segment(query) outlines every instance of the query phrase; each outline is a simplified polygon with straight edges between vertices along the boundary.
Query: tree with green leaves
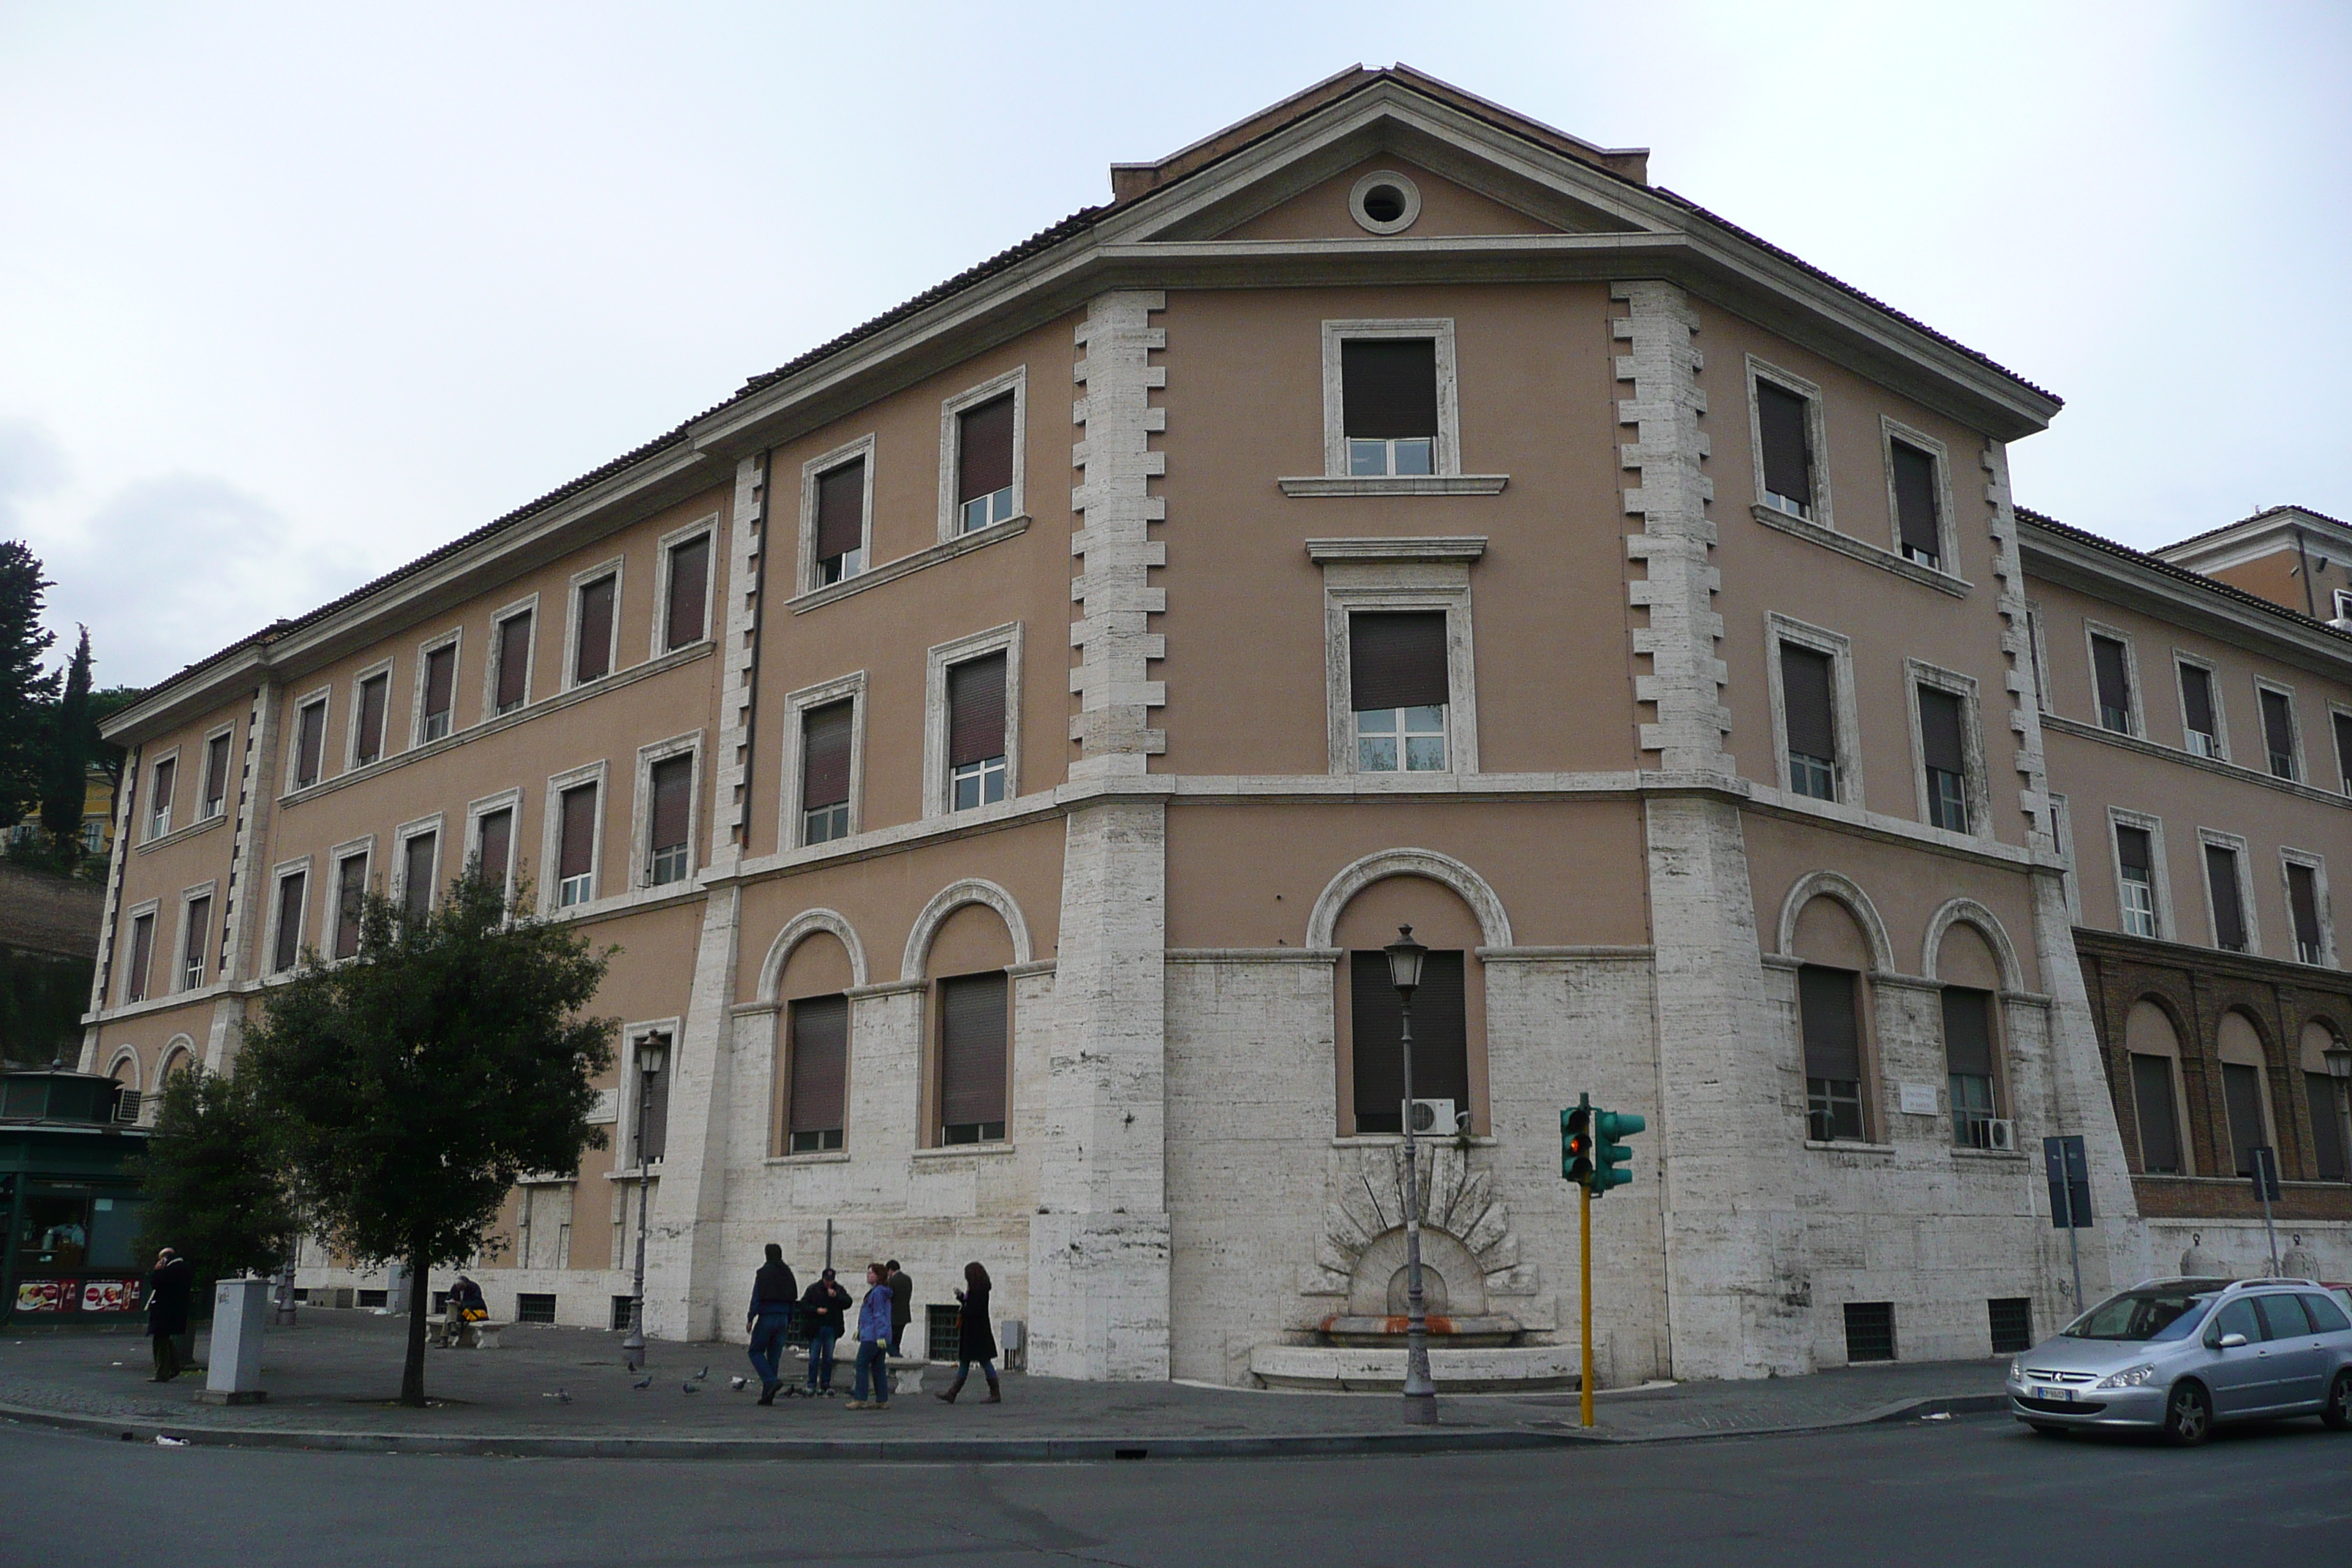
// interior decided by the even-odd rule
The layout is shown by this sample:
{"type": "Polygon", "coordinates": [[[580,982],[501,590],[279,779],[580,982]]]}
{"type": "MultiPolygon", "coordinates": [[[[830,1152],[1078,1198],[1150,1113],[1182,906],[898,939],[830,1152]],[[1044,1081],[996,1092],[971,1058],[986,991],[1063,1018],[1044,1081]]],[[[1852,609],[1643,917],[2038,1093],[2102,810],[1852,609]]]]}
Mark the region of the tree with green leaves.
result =
{"type": "Polygon", "coordinates": [[[374,892],[361,900],[361,956],[332,963],[310,952],[292,981],[269,991],[261,1018],[247,1026],[238,1073],[251,1073],[276,1121],[278,1150],[297,1202],[333,1245],[367,1261],[405,1261],[412,1281],[401,1403],[422,1405],[429,1269],[472,1258],[488,1242],[507,1194],[524,1173],[575,1171],[583,1148],[602,1147],[604,1134],[589,1121],[597,1100],[593,1079],[611,1066],[617,1020],[585,1016],[614,950],[596,953],[572,927],[534,918],[520,889],[509,905],[497,884],[467,868],[434,910],[417,916],[374,892]]]}
{"type": "Polygon", "coordinates": [[[83,626],[66,676],[62,699],[54,710],[41,798],[41,820],[60,866],[69,871],[80,858],[82,823],[88,791],[86,772],[90,760],[89,743],[94,738],[89,717],[91,656],[88,627],[83,626]]]}
{"type": "Polygon", "coordinates": [[[42,564],[22,542],[0,541],[0,827],[18,822],[35,806],[41,795],[47,712],[58,695],[59,673],[42,669],[42,658],[55,642],[54,635],[41,625],[46,589],[53,584],[43,576],[42,564]]]}
{"type": "Polygon", "coordinates": [[[289,1258],[300,1225],[277,1156],[274,1110],[257,1090],[254,1075],[244,1070],[223,1075],[182,1070],[168,1077],[158,1093],[153,1131],[142,1160],[142,1192],[146,1201],[141,1244],[142,1256],[169,1245],[189,1260],[198,1283],[250,1274],[274,1274],[289,1258]]]}

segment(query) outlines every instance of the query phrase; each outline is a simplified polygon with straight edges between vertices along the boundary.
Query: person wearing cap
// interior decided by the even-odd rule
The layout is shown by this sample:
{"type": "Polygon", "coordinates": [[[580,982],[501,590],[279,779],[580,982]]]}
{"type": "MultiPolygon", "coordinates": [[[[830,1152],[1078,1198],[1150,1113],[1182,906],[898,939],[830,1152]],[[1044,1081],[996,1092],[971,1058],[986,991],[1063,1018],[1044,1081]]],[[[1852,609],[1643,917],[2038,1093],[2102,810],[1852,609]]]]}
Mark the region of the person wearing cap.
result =
{"type": "Polygon", "coordinates": [[[809,1338],[807,1380],[804,1393],[807,1397],[830,1396],[835,1365],[835,1345],[845,1331],[845,1313],[853,1301],[846,1289],[838,1283],[835,1270],[828,1266],[803,1297],[801,1304],[809,1338]]]}

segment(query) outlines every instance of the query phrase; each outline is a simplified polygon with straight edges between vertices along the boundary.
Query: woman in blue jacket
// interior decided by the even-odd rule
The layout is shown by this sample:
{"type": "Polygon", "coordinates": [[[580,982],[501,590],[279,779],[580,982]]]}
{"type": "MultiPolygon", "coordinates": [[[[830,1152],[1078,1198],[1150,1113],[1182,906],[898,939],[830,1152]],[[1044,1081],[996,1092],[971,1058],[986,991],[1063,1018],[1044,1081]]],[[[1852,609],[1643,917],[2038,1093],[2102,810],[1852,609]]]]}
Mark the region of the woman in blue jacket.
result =
{"type": "Polygon", "coordinates": [[[883,1264],[870,1264],[866,1272],[867,1289],[859,1309],[857,1332],[860,1342],[856,1357],[853,1396],[846,1408],[854,1410],[877,1410],[887,1407],[890,1392],[887,1358],[891,1336],[893,1297],[883,1264]],[[873,1398],[868,1399],[870,1368],[873,1398]]]}

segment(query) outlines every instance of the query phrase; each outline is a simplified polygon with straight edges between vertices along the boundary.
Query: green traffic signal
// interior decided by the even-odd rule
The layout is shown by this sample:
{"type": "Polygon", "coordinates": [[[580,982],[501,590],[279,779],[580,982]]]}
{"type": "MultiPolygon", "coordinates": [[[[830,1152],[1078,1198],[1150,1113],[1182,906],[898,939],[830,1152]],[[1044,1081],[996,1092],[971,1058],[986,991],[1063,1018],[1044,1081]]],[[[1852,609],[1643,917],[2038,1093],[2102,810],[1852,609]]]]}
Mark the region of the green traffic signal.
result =
{"type": "Polygon", "coordinates": [[[1591,1124],[1594,1141],[1594,1167],[1591,1184],[1595,1197],[1612,1188],[1627,1184],[1633,1180],[1630,1171],[1616,1168],[1629,1163],[1633,1154],[1622,1141],[1646,1129],[1646,1120],[1638,1114],[1599,1110],[1592,1112],[1591,1124]]]}
{"type": "Polygon", "coordinates": [[[1564,1109],[1560,1114],[1561,1138],[1561,1173],[1566,1180],[1580,1184],[1589,1184],[1594,1172],[1593,1156],[1592,1112],[1588,1096],[1580,1096],[1577,1107],[1564,1109]]]}

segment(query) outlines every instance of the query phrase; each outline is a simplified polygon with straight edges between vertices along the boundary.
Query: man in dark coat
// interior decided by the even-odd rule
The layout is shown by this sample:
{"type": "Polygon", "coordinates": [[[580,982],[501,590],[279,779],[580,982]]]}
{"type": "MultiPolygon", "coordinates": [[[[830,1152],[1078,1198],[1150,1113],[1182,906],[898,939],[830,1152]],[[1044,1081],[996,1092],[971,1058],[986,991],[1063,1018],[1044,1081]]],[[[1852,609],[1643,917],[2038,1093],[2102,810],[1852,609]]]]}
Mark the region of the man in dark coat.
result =
{"type": "Polygon", "coordinates": [[[778,1374],[782,1353],[801,1296],[794,1275],[782,1259],[780,1245],[771,1242],[764,1247],[764,1263],[756,1272],[746,1320],[750,1337],[749,1357],[761,1382],[761,1405],[772,1405],[781,1383],[778,1374]]]}
{"type": "Polygon", "coordinates": [[[911,1319],[913,1288],[911,1279],[902,1269],[898,1260],[892,1259],[886,1264],[886,1283],[892,1293],[890,1354],[894,1357],[901,1356],[903,1337],[911,1319]]]}
{"type": "Polygon", "coordinates": [[[162,1248],[147,1283],[147,1332],[152,1342],[153,1372],[152,1381],[173,1382],[182,1372],[176,1338],[188,1331],[192,1267],[171,1247],[162,1248]]]}
{"type": "Polygon", "coordinates": [[[845,1330],[844,1311],[854,1303],[847,1290],[836,1281],[835,1270],[827,1267],[819,1280],[812,1284],[803,1297],[802,1308],[809,1342],[806,1394],[810,1396],[830,1395],[835,1364],[835,1346],[845,1330]]]}

